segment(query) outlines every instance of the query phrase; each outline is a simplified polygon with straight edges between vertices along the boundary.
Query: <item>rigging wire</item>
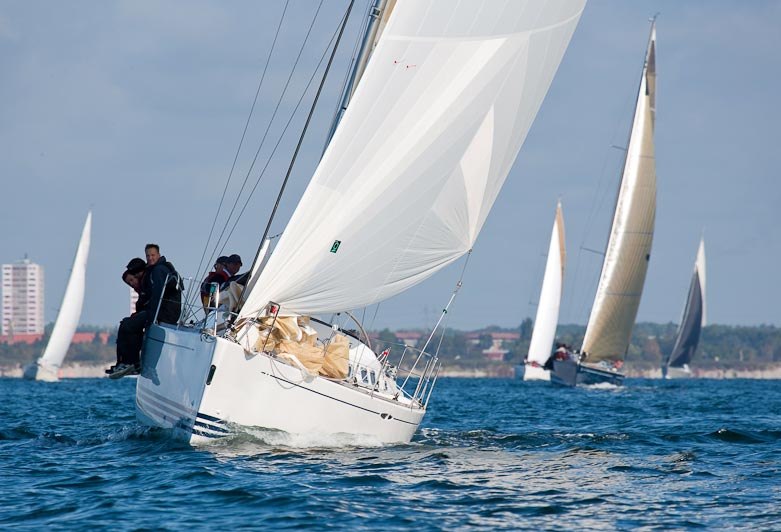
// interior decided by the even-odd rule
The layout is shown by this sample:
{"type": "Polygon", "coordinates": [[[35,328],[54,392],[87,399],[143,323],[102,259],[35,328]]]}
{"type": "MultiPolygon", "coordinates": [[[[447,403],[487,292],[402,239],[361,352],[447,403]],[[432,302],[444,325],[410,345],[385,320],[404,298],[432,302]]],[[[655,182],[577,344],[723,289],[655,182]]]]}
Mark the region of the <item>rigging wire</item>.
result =
{"type": "Polygon", "coordinates": [[[323,4],[323,0],[320,1],[308,29],[282,91],[274,109],[272,116],[268,123],[256,152],[244,179],[230,212],[227,217],[221,233],[217,240],[212,254],[216,256],[218,247],[222,244],[222,250],[227,244],[227,237],[225,242],[222,242],[224,236],[244,190],[266,140],[267,136],[281,106],[283,100],[302,55],[311,34],[318,15],[323,4]]]}
{"type": "MultiPolygon", "coordinates": [[[[356,38],[351,55],[350,65],[346,70],[342,83],[340,93],[342,96],[336,102],[331,120],[331,124],[335,123],[340,112],[344,95],[351,76],[351,72],[356,68],[360,46],[370,24],[369,13],[372,6],[372,2],[367,2],[362,19],[364,22],[361,31],[356,34],[356,38]]],[[[330,138],[328,138],[323,148],[324,153],[330,141],[330,138]]]]}
{"type": "MultiPolygon", "coordinates": [[[[443,319],[447,317],[448,311],[463,284],[462,281],[472,253],[472,249],[469,249],[459,278],[447,304],[443,309],[441,314],[424,345],[421,349],[421,353],[425,353],[427,348],[434,336],[443,319]]],[[[404,388],[411,375],[413,374],[418,358],[413,365],[400,388],[404,388]]],[[[434,356],[437,357],[439,349],[443,340],[441,338],[434,356]]]]}
{"type": "Polygon", "coordinates": [[[196,278],[200,280],[202,273],[201,268],[203,267],[204,261],[208,247],[214,232],[220,212],[236,166],[254,111],[267,71],[270,60],[273,54],[288,6],[290,0],[287,0],[284,7],[273,39],[271,48],[266,58],[265,64],[258,85],[241,137],[239,144],[230,169],[228,177],[219,202],[209,234],[204,245],[204,248],[196,272],[196,278]]]}
{"type": "MultiPolygon", "coordinates": [[[[583,293],[588,287],[579,281],[582,265],[583,267],[582,253],[585,249],[585,241],[589,234],[594,230],[597,214],[604,211],[604,204],[610,196],[609,192],[616,179],[614,170],[607,168],[614,163],[610,160],[612,152],[608,149],[605,153],[597,185],[593,192],[591,205],[584,228],[583,237],[577,251],[575,259],[575,266],[571,282],[568,289],[568,299],[573,303],[568,307],[569,321],[574,322],[580,316],[584,316],[587,322],[589,318],[589,310],[587,306],[593,303],[593,298],[583,297],[583,293]],[[576,298],[581,303],[574,310],[576,298]],[[576,297],[575,291],[579,288],[580,297],[576,297]]],[[[619,129],[624,128],[626,112],[622,112],[620,119],[615,122],[612,138],[615,139],[619,134],[619,129]]],[[[629,93],[626,97],[622,109],[629,109],[633,95],[629,93]]],[[[608,232],[605,243],[610,239],[609,226],[613,217],[608,222],[608,232]]],[[[597,275],[597,285],[601,274],[601,266],[600,271],[597,275]]],[[[617,178],[620,182],[621,177],[619,169],[617,178]]],[[[611,146],[615,145],[611,141],[611,146]]],[[[598,288],[594,286],[594,291],[598,288]]]]}
{"type": "MultiPolygon", "coordinates": [[[[355,0],[351,0],[349,5],[343,17],[339,33],[333,46],[329,60],[326,66],[317,91],[291,160],[281,187],[278,193],[274,207],[268,221],[252,264],[254,265],[258,259],[264,242],[268,234],[287,184],[296,160],[315,110],[318,101],[323,89],[328,73],[332,64],[345,29],[355,0]]],[[[240,302],[246,288],[245,286],[239,299],[240,302]]]]}
{"type": "MultiPolygon", "coordinates": [[[[320,67],[325,59],[326,55],[338,33],[338,28],[334,32],[320,59],[296,104],[275,145],[259,174],[257,179],[253,187],[250,191],[226,238],[226,243],[230,239],[258,186],[279,146],[281,143],[285,134],[296,115],[305,96],[312,84],[320,67]]],[[[281,235],[280,232],[277,236],[281,235]]]]}

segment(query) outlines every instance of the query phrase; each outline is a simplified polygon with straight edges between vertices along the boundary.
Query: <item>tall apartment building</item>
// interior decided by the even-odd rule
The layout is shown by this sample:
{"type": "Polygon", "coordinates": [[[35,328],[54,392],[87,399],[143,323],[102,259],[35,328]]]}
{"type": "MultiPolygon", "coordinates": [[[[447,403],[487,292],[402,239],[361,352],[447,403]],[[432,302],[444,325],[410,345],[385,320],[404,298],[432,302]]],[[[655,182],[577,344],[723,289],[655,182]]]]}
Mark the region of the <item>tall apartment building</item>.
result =
{"type": "Polygon", "coordinates": [[[21,334],[44,334],[44,274],[43,267],[26,258],[11,264],[2,264],[2,335],[21,334]]]}

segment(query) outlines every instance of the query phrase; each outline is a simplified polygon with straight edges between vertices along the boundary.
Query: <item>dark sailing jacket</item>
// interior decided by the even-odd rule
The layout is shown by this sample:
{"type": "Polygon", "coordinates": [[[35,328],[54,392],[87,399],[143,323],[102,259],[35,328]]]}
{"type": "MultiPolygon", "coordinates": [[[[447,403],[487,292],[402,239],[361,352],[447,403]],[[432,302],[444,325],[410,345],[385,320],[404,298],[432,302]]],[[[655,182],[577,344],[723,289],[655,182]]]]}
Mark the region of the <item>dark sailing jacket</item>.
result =
{"type": "Polygon", "coordinates": [[[149,298],[145,305],[148,311],[147,318],[147,327],[153,322],[159,304],[158,322],[174,324],[178,321],[181,311],[181,280],[173,265],[161,256],[155,265],[147,267],[142,282],[142,296],[149,298]]]}

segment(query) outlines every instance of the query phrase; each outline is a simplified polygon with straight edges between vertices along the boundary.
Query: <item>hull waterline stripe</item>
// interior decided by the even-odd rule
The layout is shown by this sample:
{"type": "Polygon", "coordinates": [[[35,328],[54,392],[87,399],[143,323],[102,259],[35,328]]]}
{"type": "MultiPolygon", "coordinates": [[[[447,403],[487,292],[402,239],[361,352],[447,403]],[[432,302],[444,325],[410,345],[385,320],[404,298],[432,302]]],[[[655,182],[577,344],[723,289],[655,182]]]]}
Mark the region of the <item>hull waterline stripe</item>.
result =
{"type": "Polygon", "coordinates": [[[212,431],[217,432],[224,434],[231,434],[230,430],[212,425],[196,420],[194,424],[194,428],[196,426],[204,428],[212,431]]]}
{"type": "Polygon", "coordinates": [[[217,435],[205,432],[196,429],[192,429],[192,434],[211,439],[217,439],[225,437],[221,435],[217,435]]]}
{"type": "Polygon", "coordinates": [[[136,403],[140,406],[142,410],[153,409],[164,422],[166,413],[175,420],[181,420],[183,419],[188,420],[188,424],[191,426],[194,422],[194,418],[170,408],[164,404],[158,402],[151,398],[137,397],[136,403]]]}
{"type": "MultiPolygon", "coordinates": [[[[312,389],[301,386],[298,384],[283,378],[261,371],[261,373],[267,376],[304,390],[314,393],[321,396],[364,411],[381,416],[381,413],[331,396],[325,394],[312,389]]],[[[412,422],[401,419],[394,416],[390,421],[396,421],[407,424],[417,426],[419,423],[412,422]]]]}
{"type": "Polygon", "coordinates": [[[221,424],[226,424],[225,420],[199,412],[198,412],[196,417],[200,418],[213,422],[221,424]]]}
{"type": "Polygon", "coordinates": [[[179,428],[190,432],[192,429],[192,420],[180,417],[174,417],[174,419],[168,420],[165,419],[165,411],[160,410],[158,406],[150,403],[144,404],[137,400],[136,403],[137,408],[143,412],[145,416],[154,421],[160,426],[164,428],[179,428]]]}
{"type": "Polygon", "coordinates": [[[180,410],[190,417],[195,417],[197,413],[195,409],[187,407],[158,393],[155,392],[145,386],[137,386],[137,393],[141,393],[157,400],[162,403],[167,404],[176,409],[180,410]]]}

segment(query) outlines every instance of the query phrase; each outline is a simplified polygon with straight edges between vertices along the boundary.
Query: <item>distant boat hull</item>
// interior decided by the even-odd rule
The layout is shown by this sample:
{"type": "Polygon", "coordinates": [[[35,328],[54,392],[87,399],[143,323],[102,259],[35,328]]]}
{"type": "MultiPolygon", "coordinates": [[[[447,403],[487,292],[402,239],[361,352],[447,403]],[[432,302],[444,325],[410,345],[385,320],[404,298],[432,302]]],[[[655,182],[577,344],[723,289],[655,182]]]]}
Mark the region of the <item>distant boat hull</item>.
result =
{"type": "Polygon", "coordinates": [[[671,366],[663,367],[664,379],[682,379],[691,378],[691,371],[689,365],[685,365],[681,367],[675,367],[671,366]]]}
{"type": "Polygon", "coordinates": [[[514,369],[514,374],[516,379],[520,379],[526,381],[538,380],[539,381],[551,381],[550,371],[537,365],[529,364],[524,364],[522,365],[516,365],[514,369]]]}
{"type": "Polygon", "coordinates": [[[554,360],[550,379],[553,384],[570,387],[582,385],[609,384],[619,386],[623,385],[624,375],[613,369],[605,369],[586,364],[580,363],[573,359],[565,360],[554,360]]]}
{"type": "Polygon", "coordinates": [[[236,343],[196,331],[164,326],[153,326],[148,333],[142,360],[142,372],[137,381],[136,408],[138,420],[147,425],[173,429],[175,436],[197,445],[249,428],[271,429],[294,434],[321,435],[367,435],[382,443],[409,443],[423,417],[426,409],[404,397],[398,398],[343,382],[307,374],[300,369],[263,353],[248,352],[236,343]]]}
{"type": "Polygon", "coordinates": [[[23,378],[27,380],[35,380],[49,382],[55,382],[59,380],[58,376],[58,372],[56,369],[43,366],[36,363],[37,364],[30,364],[24,367],[23,372],[23,378]]]}

